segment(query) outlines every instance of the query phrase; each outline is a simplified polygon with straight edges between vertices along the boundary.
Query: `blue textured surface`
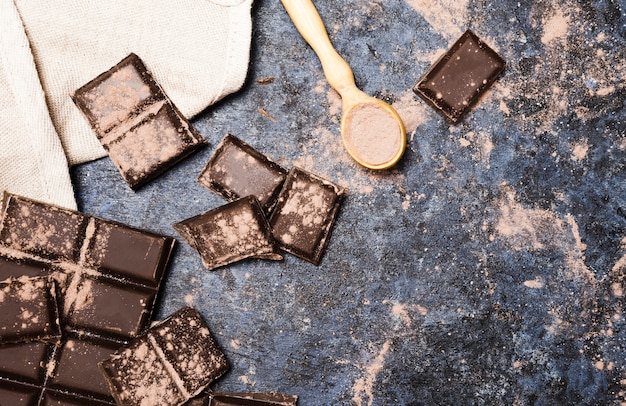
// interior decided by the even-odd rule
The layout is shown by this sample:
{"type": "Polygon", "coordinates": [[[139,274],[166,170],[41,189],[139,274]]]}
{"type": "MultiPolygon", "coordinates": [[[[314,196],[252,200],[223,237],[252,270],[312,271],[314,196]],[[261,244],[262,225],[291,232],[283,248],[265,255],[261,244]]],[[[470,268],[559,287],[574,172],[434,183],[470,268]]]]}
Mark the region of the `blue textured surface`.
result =
{"type": "Polygon", "coordinates": [[[284,166],[298,165],[350,189],[323,260],[317,267],[287,254],[281,263],[251,259],[208,273],[196,253],[180,239],[163,289],[158,314],[161,318],[189,303],[200,309],[231,362],[231,370],[212,388],[230,391],[276,391],[299,395],[301,405],[355,404],[360,405],[474,404],[565,405],[619,404],[626,401],[626,331],[623,294],[626,290],[626,1],[429,1],[412,0],[315,2],[337,49],[352,67],[359,88],[391,103],[405,116],[410,138],[405,157],[394,170],[378,174],[356,166],[341,148],[339,136],[339,98],[326,85],[317,57],[302,40],[278,0],[258,0],[254,7],[254,33],[249,78],[241,91],[201,114],[192,122],[211,145],[135,194],[126,186],[108,158],[76,167],[72,172],[82,211],[175,236],[171,224],[225,203],[194,180],[225,133],[235,134],[284,166]],[[505,74],[460,124],[452,127],[410,91],[423,72],[468,27],[508,61],[505,74]],[[256,80],[272,76],[275,82],[261,85],[256,80]]]}

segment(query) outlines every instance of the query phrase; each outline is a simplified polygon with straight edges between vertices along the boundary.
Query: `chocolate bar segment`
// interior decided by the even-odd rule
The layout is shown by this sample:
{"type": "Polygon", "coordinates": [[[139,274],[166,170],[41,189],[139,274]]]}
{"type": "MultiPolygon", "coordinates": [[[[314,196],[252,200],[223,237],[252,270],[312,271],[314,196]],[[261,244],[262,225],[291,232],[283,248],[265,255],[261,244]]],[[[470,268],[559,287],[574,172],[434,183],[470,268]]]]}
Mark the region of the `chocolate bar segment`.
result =
{"type": "Polygon", "coordinates": [[[75,396],[64,392],[48,390],[44,392],[40,405],[43,406],[112,406],[114,403],[103,401],[90,397],[75,396]]]}
{"type": "Polygon", "coordinates": [[[116,65],[74,92],[71,98],[84,115],[128,185],[135,190],[149,182],[201,147],[206,144],[206,140],[194,130],[188,121],[165,94],[143,62],[136,54],[130,54],[116,65]]]}
{"type": "Polygon", "coordinates": [[[51,273],[49,264],[45,262],[39,262],[27,259],[23,259],[14,258],[0,254],[0,282],[11,277],[15,277],[26,276],[31,277],[46,276],[51,273]]]}
{"type": "Polygon", "coordinates": [[[148,317],[151,313],[156,294],[154,290],[127,283],[120,283],[115,280],[101,276],[97,277],[82,275],[76,285],[71,287],[65,298],[68,310],[65,322],[71,329],[88,331],[98,334],[103,334],[121,339],[137,336],[149,322],[148,317]]]}
{"type": "Polygon", "coordinates": [[[127,346],[117,351],[99,364],[109,384],[113,396],[120,405],[134,405],[157,404],[180,405],[197,395],[213,381],[222,375],[228,368],[226,357],[211,336],[209,329],[199,313],[193,308],[185,307],[151,328],[127,346]]]}
{"type": "Polygon", "coordinates": [[[257,199],[253,196],[248,196],[173,225],[176,230],[200,255],[206,268],[210,270],[248,258],[260,258],[276,260],[283,259],[278,252],[263,211],[257,199]]]}
{"type": "Polygon", "coordinates": [[[44,258],[54,260],[76,261],[82,242],[82,236],[86,227],[86,216],[79,213],[33,201],[24,199],[15,199],[6,193],[3,205],[4,209],[4,218],[0,232],[0,243],[10,248],[44,258]]]}
{"type": "Polygon", "coordinates": [[[23,343],[33,341],[59,340],[61,336],[61,330],[59,322],[59,314],[56,293],[56,285],[52,279],[44,277],[31,278],[25,277],[11,278],[4,282],[0,282],[0,345],[10,343],[23,343]]]}
{"type": "Polygon", "coordinates": [[[287,171],[248,144],[233,135],[227,134],[220,143],[199,176],[198,181],[203,185],[229,201],[233,201],[251,195],[256,197],[266,213],[269,213],[274,205],[281,186],[286,176],[287,171]]]}
{"type": "Polygon", "coordinates": [[[21,383],[37,385],[44,382],[47,372],[46,367],[53,354],[56,347],[55,344],[36,341],[20,344],[5,345],[0,347],[0,377],[13,380],[21,383]]]}
{"type": "Polygon", "coordinates": [[[482,41],[468,29],[439,60],[434,63],[413,88],[414,92],[422,98],[452,124],[458,123],[480,97],[504,71],[505,61],[491,48],[482,41]]]}
{"type": "Polygon", "coordinates": [[[274,238],[282,249],[310,262],[316,265],[320,262],[323,253],[326,247],[340,206],[347,191],[343,188],[315,175],[297,167],[293,167],[290,171],[279,195],[277,204],[269,221],[274,238]]]}
{"type": "Polygon", "coordinates": [[[139,283],[149,284],[154,287],[160,281],[168,256],[164,254],[171,249],[169,240],[155,237],[155,235],[110,222],[95,220],[94,225],[94,237],[90,246],[86,253],[86,260],[90,267],[98,268],[112,274],[116,274],[123,278],[127,278],[139,283]]]}
{"type": "Polygon", "coordinates": [[[0,383],[7,382],[6,399],[0,390],[0,406],[10,397],[23,396],[21,390],[26,387],[36,393],[33,405],[111,405],[114,401],[109,392],[108,386],[97,364],[145,330],[150,320],[156,298],[175,242],[173,238],[136,229],[117,223],[37,202],[18,196],[5,194],[0,230],[0,277],[10,277],[5,284],[35,276],[55,281],[60,315],[61,339],[51,342],[35,342],[0,346],[0,383]],[[52,243],[30,242],[27,227],[36,227],[38,221],[46,221],[57,230],[64,230],[52,243]]]}
{"type": "Polygon", "coordinates": [[[38,400],[39,394],[38,388],[11,382],[6,382],[0,381],[0,405],[21,406],[29,406],[36,405],[38,400]]]}
{"type": "Polygon", "coordinates": [[[123,125],[133,113],[141,111],[147,106],[165,98],[156,82],[139,57],[134,54],[130,54],[107,72],[103,73],[90,82],[79,89],[73,94],[72,98],[87,119],[99,138],[104,138],[112,129],[123,125]]]}
{"type": "Polygon", "coordinates": [[[210,396],[209,406],[296,406],[297,402],[298,396],[275,393],[252,392],[248,393],[212,393],[210,396]]]}
{"type": "Polygon", "coordinates": [[[94,397],[106,400],[110,395],[108,386],[98,366],[99,362],[109,357],[121,344],[117,342],[96,339],[86,337],[70,336],[63,342],[55,356],[56,362],[47,383],[47,387],[59,391],[68,392],[88,397],[94,397]]]}

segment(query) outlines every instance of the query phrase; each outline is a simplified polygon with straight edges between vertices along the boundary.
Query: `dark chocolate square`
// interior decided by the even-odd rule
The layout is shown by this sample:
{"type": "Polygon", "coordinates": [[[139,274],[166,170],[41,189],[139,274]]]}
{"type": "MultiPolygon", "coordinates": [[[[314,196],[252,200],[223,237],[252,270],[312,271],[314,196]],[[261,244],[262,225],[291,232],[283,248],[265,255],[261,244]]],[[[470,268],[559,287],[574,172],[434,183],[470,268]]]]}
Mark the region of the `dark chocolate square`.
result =
{"type": "Polygon", "coordinates": [[[76,261],[81,246],[87,218],[82,214],[65,209],[48,205],[16,196],[5,194],[2,227],[0,231],[0,244],[4,245],[9,248],[55,260],[61,260],[76,261]]]}
{"type": "Polygon", "coordinates": [[[198,312],[194,308],[186,307],[176,312],[141,335],[100,363],[101,368],[109,384],[112,394],[119,404],[134,405],[156,404],[157,400],[166,404],[179,405],[197,395],[213,381],[223,374],[228,368],[226,357],[213,339],[208,327],[198,312]]]}
{"type": "Polygon", "coordinates": [[[206,140],[196,132],[188,121],[165,94],[145,65],[137,55],[131,54],[116,65],[79,89],[74,92],[71,98],[84,115],[128,185],[135,190],[154,179],[205,144],[206,140]]]}
{"type": "Polygon", "coordinates": [[[56,293],[56,284],[51,278],[43,277],[30,278],[26,277],[12,278],[0,283],[0,345],[10,343],[23,343],[31,341],[55,341],[61,338],[61,328],[59,322],[59,311],[56,293]]]}
{"type": "Polygon", "coordinates": [[[186,391],[192,396],[198,395],[202,389],[225,373],[228,368],[228,363],[225,356],[212,337],[208,327],[198,311],[190,307],[185,307],[177,312],[172,316],[152,328],[148,334],[153,337],[153,341],[162,351],[163,355],[181,378],[186,391]]]}
{"type": "Polygon", "coordinates": [[[46,367],[53,353],[55,345],[50,343],[34,341],[33,342],[0,346],[0,375],[5,378],[28,384],[38,385],[43,383],[47,372],[46,367]]]}
{"type": "Polygon", "coordinates": [[[248,196],[224,205],[173,225],[182,237],[199,253],[206,268],[210,270],[248,258],[258,258],[279,260],[283,257],[277,252],[277,248],[273,238],[263,211],[257,199],[253,196],[248,196]]]}
{"type": "Polygon", "coordinates": [[[36,405],[40,392],[38,388],[13,382],[6,382],[0,381],[0,405],[15,406],[29,406],[36,405]]]}
{"type": "Polygon", "coordinates": [[[110,395],[108,386],[99,368],[98,363],[107,358],[122,345],[118,342],[111,342],[89,338],[69,337],[63,342],[58,351],[48,387],[55,389],[87,396],[93,396],[106,399],[110,395]]]}
{"type": "Polygon", "coordinates": [[[435,62],[423,76],[412,90],[423,99],[452,124],[458,123],[462,118],[499,76],[504,71],[505,61],[491,48],[468,29],[439,60],[435,62]]]}
{"type": "Polygon", "coordinates": [[[198,181],[203,185],[229,201],[233,201],[246,196],[252,195],[256,197],[266,213],[270,212],[275,203],[278,194],[286,176],[287,171],[248,144],[233,135],[227,134],[220,143],[199,176],[198,181]]]}
{"type": "Polygon", "coordinates": [[[274,239],[279,243],[280,248],[316,265],[320,262],[323,253],[326,247],[340,206],[347,191],[343,188],[300,168],[295,167],[290,170],[288,175],[278,198],[277,204],[271,217],[270,222],[274,239]]]}
{"type": "Polygon", "coordinates": [[[112,129],[123,125],[133,113],[138,112],[156,101],[164,100],[165,96],[156,82],[139,57],[134,54],[130,54],[111,69],[103,73],[76,91],[72,96],[73,100],[79,107],[98,136],[102,138],[112,129]]]}
{"type": "Polygon", "coordinates": [[[127,278],[137,282],[156,286],[161,278],[171,250],[171,241],[167,238],[150,233],[109,222],[96,220],[94,224],[95,228],[91,245],[86,253],[86,261],[90,267],[98,268],[105,272],[118,275],[123,278],[127,278]]]}
{"type": "Polygon", "coordinates": [[[70,291],[65,296],[66,306],[68,310],[66,317],[66,324],[74,329],[89,331],[94,333],[105,334],[122,339],[137,336],[149,322],[148,317],[151,313],[156,294],[154,290],[126,283],[121,283],[109,278],[88,276],[81,276],[77,284],[70,287],[70,291]]]}

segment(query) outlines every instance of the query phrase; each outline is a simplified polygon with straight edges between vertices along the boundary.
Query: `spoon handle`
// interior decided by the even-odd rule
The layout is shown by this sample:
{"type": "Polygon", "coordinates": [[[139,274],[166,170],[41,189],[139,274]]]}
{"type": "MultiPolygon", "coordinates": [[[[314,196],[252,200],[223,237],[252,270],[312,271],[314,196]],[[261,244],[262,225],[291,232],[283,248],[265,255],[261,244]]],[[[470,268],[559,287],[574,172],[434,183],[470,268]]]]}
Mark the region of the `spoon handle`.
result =
{"type": "Polygon", "coordinates": [[[324,73],[330,85],[344,98],[352,91],[356,89],[353,73],[346,61],[337,53],[330,40],[321,18],[312,1],[310,0],[280,0],[298,30],[307,43],[313,48],[321,62],[324,73]]]}

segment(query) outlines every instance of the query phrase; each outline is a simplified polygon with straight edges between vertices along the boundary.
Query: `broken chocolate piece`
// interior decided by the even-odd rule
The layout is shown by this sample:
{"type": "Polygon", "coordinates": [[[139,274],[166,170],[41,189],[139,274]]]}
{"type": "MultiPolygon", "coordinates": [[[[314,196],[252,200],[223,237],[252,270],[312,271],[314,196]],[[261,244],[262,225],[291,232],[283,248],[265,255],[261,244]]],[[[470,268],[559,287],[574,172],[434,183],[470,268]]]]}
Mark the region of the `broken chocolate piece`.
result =
{"type": "Polygon", "coordinates": [[[16,397],[35,396],[29,405],[111,405],[114,401],[109,392],[108,386],[97,364],[146,329],[149,322],[175,239],[136,229],[117,223],[5,193],[0,228],[0,279],[21,280],[27,277],[46,277],[54,279],[57,289],[62,337],[52,343],[37,342],[0,346],[0,405],[9,404],[16,397]],[[55,230],[53,235],[45,230],[55,230]]]}
{"type": "Polygon", "coordinates": [[[326,247],[340,206],[347,191],[343,188],[315,175],[294,166],[290,171],[278,198],[277,204],[271,217],[270,222],[274,239],[279,243],[280,248],[316,265],[320,262],[323,253],[326,247]]]}
{"type": "Polygon", "coordinates": [[[248,196],[206,212],[173,225],[175,229],[200,255],[204,266],[209,270],[248,258],[259,258],[277,260],[283,259],[278,251],[262,209],[257,199],[253,196],[248,196]]]}
{"type": "Polygon", "coordinates": [[[216,150],[198,177],[198,181],[204,186],[218,194],[228,201],[233,201],[252,194],[256,197],[266,213],[269,213],[274,205],[281,186],[284,181],[287,171],[248,144],[236,137],[229,134],[221,141],[216,150]]]}
{"type": "Polygon", "coordinates": [[[54,341],[60,339],[61,333],[55,283],[51,278],[41,277],[33,278],[21,277],[16,279],[11,278],[4,282],[0,282],[0,345],[10,343],[23,343],[33,341],[54,341]]]}
{"type": "Polygon", "coordinates": [[[274,393],[251,392],[249,393],[212,393],[210,396],[209,406],[296,406],[297,402],[297,396],[274,393]]]}
{"type": "Polygon", "coordinates": [[[84,115],[128,185],[135,190],[152,180],[205,144],[206,140],[197,133],[165,94],[139,57],[134,54],[130,54],[116,65],[74,92],[71,98],[84,115]]]}
{"type": "Polygon", "coordinates": [[[127,346],[117,351],[100,364],[115,399],[121,405],[136,405],[157,404],[180,405],[197,395],[213,381],[222,375],[228,368],[226,357],[214,341],[206,324],[199,313],[191,307],[185,307],[151,328],[127,346]]]}
{"type": "Polygon", "coordinates": [[[413,89],[415,93],[433,107],[452,124],[457,124],[469,110],[500,75],[505,67],[505,62],[495,51],[483,42],[471,31],[467,30],[442,57],[430,67],[413,89]]]}

